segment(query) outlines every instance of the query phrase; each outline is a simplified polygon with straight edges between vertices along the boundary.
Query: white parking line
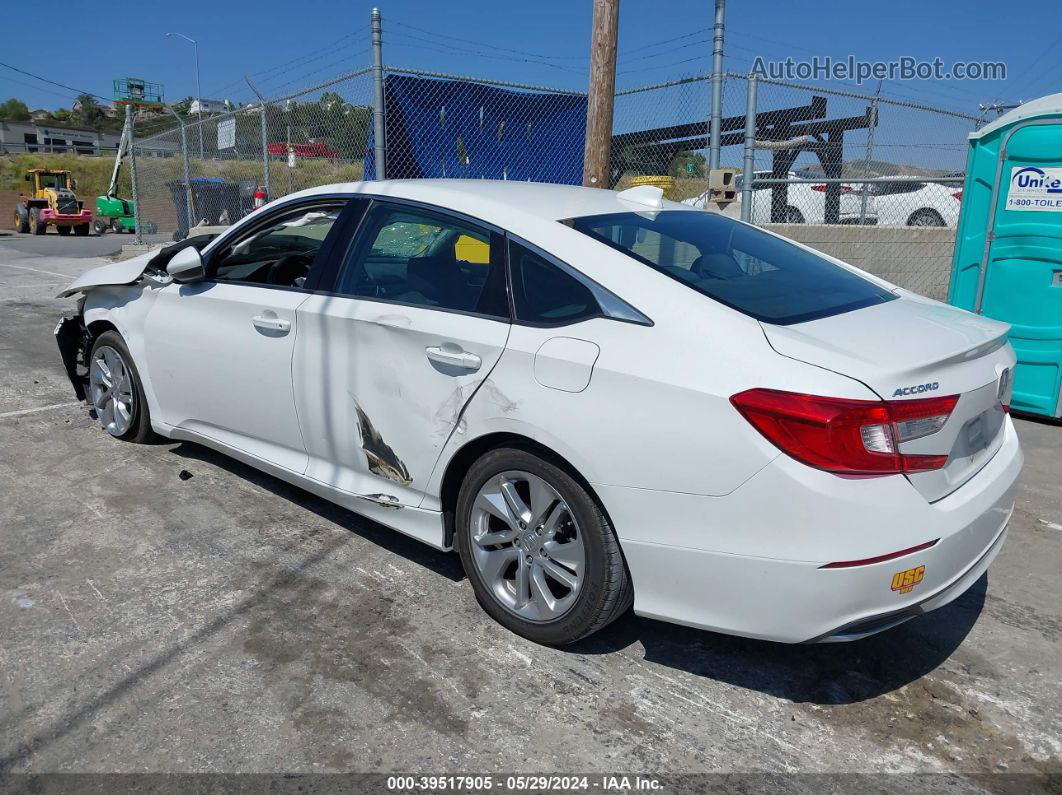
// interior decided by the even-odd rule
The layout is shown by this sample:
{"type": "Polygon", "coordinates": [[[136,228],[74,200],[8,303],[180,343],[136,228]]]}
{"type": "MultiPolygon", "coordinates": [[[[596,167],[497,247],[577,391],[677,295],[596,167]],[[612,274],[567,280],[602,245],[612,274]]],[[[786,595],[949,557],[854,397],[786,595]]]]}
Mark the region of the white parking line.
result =
{"type": "Polygon", "coordinates": [[[75,278],[69,274],[65,274],[51,271],[24,266],[14,265],[4,263],[0,263],[0,267],[3,267],[50,275],[61,277],[69,279],[75,278]]]}
{"type": "Polygon", "coordinates": [[[51,405],[8,412],[4,413],[0,413],[0,419],[26,415],[58,409],[83,405],[79,402],[69,402],[67,403],[55,404],[51,405]]]}

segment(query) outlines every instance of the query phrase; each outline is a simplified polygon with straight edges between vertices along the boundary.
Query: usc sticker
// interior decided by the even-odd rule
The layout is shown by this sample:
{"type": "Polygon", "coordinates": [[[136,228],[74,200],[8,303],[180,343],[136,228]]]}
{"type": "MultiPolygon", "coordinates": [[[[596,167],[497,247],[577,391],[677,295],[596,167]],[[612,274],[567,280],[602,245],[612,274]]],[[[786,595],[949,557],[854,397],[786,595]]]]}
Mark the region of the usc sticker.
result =
{"type": "Polygon", "coordinates": [[[891,585],[891,590],[903,594],[908,593],[924,579],[925,567],[926,566],[922,565],[917,567],[893,574],[891,585]]]}

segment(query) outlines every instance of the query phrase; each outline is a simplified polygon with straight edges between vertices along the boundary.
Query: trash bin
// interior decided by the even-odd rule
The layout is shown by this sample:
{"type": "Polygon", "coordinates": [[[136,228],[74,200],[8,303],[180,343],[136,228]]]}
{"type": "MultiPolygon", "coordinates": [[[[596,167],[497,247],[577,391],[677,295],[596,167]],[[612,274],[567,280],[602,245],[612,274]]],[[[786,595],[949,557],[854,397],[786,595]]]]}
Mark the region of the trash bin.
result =
{"type": "Polygon", "coordinates": [[[1009,338],[1017,355],[1011,404],[1012,409],[1055,418],[1062,417],[1062,93],[1026,103],[970,134],[967,172],[962,195],[949,295],[950,304],[1011,324],[1009,338]]]}
{"type": "Polygon", "coordinates": [[[192,203],[192,226],[205,222],[209,225],[221,225],[234,223],[251,211],[242,197],[241,184],[220,178],[199,177],[190,179],[187,183],[183,180],[175,180],[167,183],[177,210],[177,230],[174,235],[175,240],[184,239],[188,234],[188,225],[186,217],[186,195],[190,184],[192,203]]]}

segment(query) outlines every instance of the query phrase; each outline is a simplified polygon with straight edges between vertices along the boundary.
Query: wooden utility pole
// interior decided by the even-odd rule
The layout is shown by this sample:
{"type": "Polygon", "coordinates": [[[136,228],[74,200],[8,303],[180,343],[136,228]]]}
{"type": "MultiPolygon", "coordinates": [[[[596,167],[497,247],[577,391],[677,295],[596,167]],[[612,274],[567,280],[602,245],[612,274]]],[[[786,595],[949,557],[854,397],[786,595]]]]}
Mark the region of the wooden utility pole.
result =
{"type": "Polygon", "coordinates": [[[593,0],[593,23],[584,162],[583,186],[607,188],[609,183],[609,160],[611,145],[615,83],[619,0],[593,0]]]}

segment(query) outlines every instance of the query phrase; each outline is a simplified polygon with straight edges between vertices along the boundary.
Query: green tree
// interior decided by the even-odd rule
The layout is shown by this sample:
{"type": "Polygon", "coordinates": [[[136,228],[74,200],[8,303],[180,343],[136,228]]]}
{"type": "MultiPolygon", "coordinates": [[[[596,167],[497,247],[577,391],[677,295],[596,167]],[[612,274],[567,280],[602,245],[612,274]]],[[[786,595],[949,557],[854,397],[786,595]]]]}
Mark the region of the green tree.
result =
{"type": "Polygon", "coordinates": [[[186,117],[190,116],[190,110],[194,97],[189,96],[181,100],[170,104],[172,108],[180,117],[186,117]]]}
{"type": "Polygon", "coordinates": [[[82,93],[76,99],[74,105],[74,110],[71,115],[71,121],[86,127],[93,128],[97,127],[105,117],[103,110],[97,102],[95,97],[86,93],[82,93]]]}
{"type": "Polygon", "coordinates": [[[15,98],[11,98],[0,104],[0,120],[11,121],[26,121],[30,119],[29,109],[25,103],[15,98]]]}
{"type": "Polygon", "coordinates": [[[706,176],[706,159],[702,154],[690,151],[680,151],[675,155],[670,164],[668,172],[671,176],[679,178],[684,177],[698,177],[702,178],[706,176]]]}

